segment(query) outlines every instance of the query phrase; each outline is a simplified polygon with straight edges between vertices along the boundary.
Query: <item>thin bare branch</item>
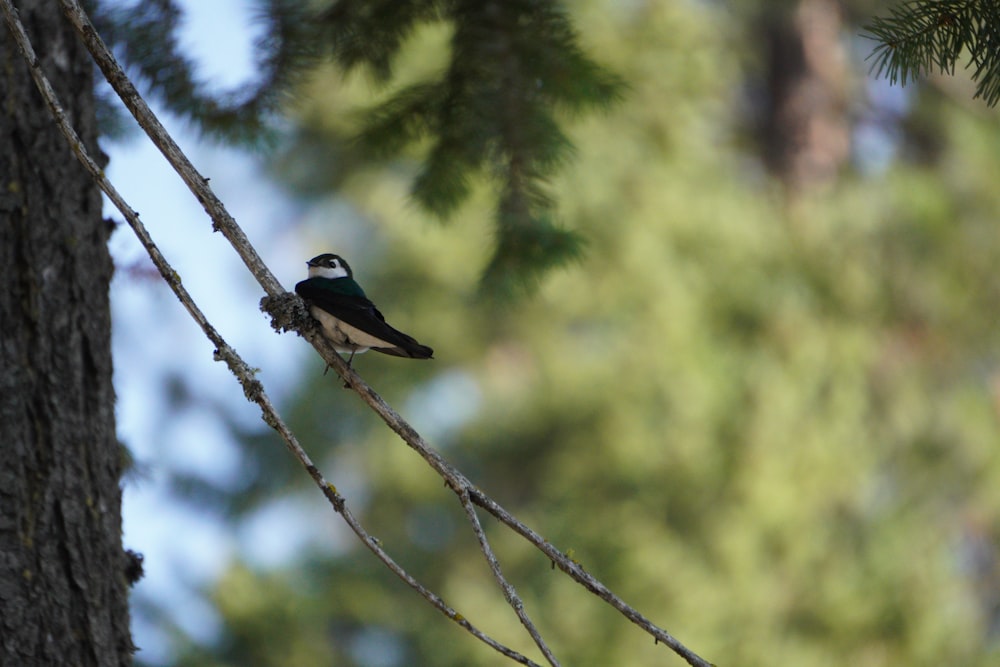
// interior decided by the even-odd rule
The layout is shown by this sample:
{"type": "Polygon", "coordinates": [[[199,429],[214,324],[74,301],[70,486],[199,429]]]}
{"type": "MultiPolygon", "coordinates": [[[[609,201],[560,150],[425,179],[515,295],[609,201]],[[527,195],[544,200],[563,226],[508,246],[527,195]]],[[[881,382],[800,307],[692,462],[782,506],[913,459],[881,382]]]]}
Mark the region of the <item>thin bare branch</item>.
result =
{"type": "Polygon", "coordinates": [[[346,501],[331,483],[326,480],[277,411],[251,367],[240,357],[211,324],[183,286],[179,276],[161,253],[135,211],[131,208],[92,158],[71,125],[48,80],[42,71],[32,46],[15,10],[9,0],[0,0],[0,6],[30,71],[58,126],[75,154],[102,190],[120,211],[144,247],[160,273],[189,313],[216,347],[215,358],[225,362],[242,386],[246,397],[260,407],[263,419],[280,434],[288,449],[303,466],[330,503],[369,550],[403,581],[449,618],[477,638],[512,660],[533,667],[541,667],[528,658],[498,642],[479,630],[401,567],[380,545],[378,540],[367,532],[346,505],[346,501]]]}
{"type": "Polygon", "coordinates": [[[667,632],[653,623],[615,594],[602,583],[585,570],[577,560],[560,551],[550,543],[516,518],[496,502],[476,488],[470,488],[469,493],[472,502],[486,510],[502,523],[521,535],[546,555],[562,571],[623,614],[628,619],[654,637],[654,640],[667,646],[694,667],[714,667],[711,663],[700,657],[667,632]]]}
{"type": "Polygon", "coordinates": [[[213,229],[220,232],[227,238],[266,293],[271,296],[278,296],[286,291],[264,263],[244,233],[209,186],[209,179],[200,174],[165,129],[119,65],[76,0],[60,0],[64,13],[77,30],[104,75],[143,129],[203,206],[213,222],[213,229]]]}
{"type": "Polygon", "coordinates": [[[524,605],[513,586],[502,573],[499,562],[495,555],[476,513],[475,507],[471,501],[468,489],[463,489],[458,495],[480,545],[481,550],[494,576],[501,588],[508,603],[514,610],[516,614],[543,654],[553,667],[559,667],[559,663],[541,636],[525,610],[524,605]]]}
{"type": "MultiPolygon", "coordinates": [[[[340,375],[403,441],[423,458],[461,499],[463,494],[534,545],[565,573],[623,614],[629,620],[674,651],[694,667],[713,667],[708,663],[626,603],[590,574],[576,561],[558,550],[476,487],[436,451],[339,356],[308,316],[301,301],[296,295],[287,293],[263,262],[241,229],[209,187],[208,180],[197,171],[162,126],[101,39],[77,0],[60,0],[64,12],[79,34],[107,79],[153,142],[161,151],[204,207],[213,222],[213,227],[228,239],[267,294],[260,306],[272,316],[272,326],[280,330],[294,330],[309,341],[328,365],[340,375]]],[[[485,639],[493,647],[523,664],[535,664],[511,650],[510,655],[485,639]]],[[[453,620],[464,619],[427,598],[453,620]]],[[[370,549],[378,544],[370,536],[362,538],[370,549]]],[[[311,463],[306,466],[315,480],[318,473],[311,463]]],[[[343,513],[342,499],[337,503],[332,500],[337,511],[343,513]]],[[[320,485],[326,495],[332,488],[324,482],[320,485]]],[[[0,0],[5,9],[10,8],[10,0],[0,0]]],[[[180,284],[174,273],[174,282],[180,284]]]]}

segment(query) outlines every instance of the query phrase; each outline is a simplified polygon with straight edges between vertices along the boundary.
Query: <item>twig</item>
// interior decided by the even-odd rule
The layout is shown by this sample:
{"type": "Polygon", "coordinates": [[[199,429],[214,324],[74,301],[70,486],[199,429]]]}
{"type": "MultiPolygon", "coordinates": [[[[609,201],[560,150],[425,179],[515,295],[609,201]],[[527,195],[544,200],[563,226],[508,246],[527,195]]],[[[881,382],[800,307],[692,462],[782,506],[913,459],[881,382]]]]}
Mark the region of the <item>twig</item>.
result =
{"type": "Polygon", "coordinates": [[[135,88],[124,71],[117,63],[78,2],[74,0],[60,0],[64,13],[76,29],[106,78],[150,138],[203,206],[213,221],[213,229],[222,233],[232,245],[267,294],[275,297],[285,291],[280,283],[264,263],[244,233],[209,186],[208,179],[200,174],[162,125],[135,88]]]}
{"type": "MultiPolygon", "coordinates": [[[[66,16],[75,27],[104,75],[152,141],[161,151],[201,203],[213,222],[213,227],[228,239],[267,294],[261,305],[272,317],[272,327],[296,331],[310,342],[326,363],[336,371],[407,445],[417,452],[460,498],[464,491],[470,499],[533,544],[569,576],[612,606],[639,627],[674,651],[694,667],[712,667],[710,664],[646,618],[582,568],[577,562],[559,551],[482,492],[438,453],[345,362],[307,317],[289,317],[289,313],[304,312],[297,296],[288,294],[265,265],[240,228],[208,185],[208,180],[199,174],[159,122],[99,36],[77,0],[59,0],[66,16]]],[[[8,6],[10,0],[0,0],[8,6]]]]}
{"type": "Polygon", "coordinates": [[[501,522],[522,536],[544,553],[562,571],[623,614],[628,619],[651,635],[658,643],[662,643],[686,660],[693,667],[714,667],[667,632],[653,623],[615,594],[602,583],[586,571],[578,561],[563,553],[511,514],[496,502],[476,488],[469,491],[472,502],[486,510],[501,522]]]}
{"type": "Polygon", "coordinates": [[[92,158],[67,119],[66,114],[40,65],[23,26],[9,0],[0,0],[0,6],[33,78],[60,129],[74,153],[99,186],[124,216],[162,276],[189,313],[216,347],[215,358],[225,362],[242,386],[246,397],[260,407],[264,421],[279,433],[290,451],[303,466],[330,503],[369,550],[395,574],[445,615],[476,637],[505,656],[525,665],[541,667],[528,658],[496,641],[471,624],[434,593],[422,585],[389,556],[376,539],[367,532],[346,505],[346,501],[331,483],[326,480],[277,411],[251,367],[240,357],[211,324],[183,286],[179,276],[161,253],[135,211],[131,208],[92,158]]]}
{"type": "Polygon", "coordinates": [[[524,609],[524,605],[513,586],[503,575],[498,561],[487,538],[471,501],[468,489],[463,489],[459,494],[460,501],[468,517],[486,560],[494,576],[501,588],[508,603],[512,607],[524,626],[546,658],[553,667],[559,667],[559,663],[539,633],[524,609]]]}

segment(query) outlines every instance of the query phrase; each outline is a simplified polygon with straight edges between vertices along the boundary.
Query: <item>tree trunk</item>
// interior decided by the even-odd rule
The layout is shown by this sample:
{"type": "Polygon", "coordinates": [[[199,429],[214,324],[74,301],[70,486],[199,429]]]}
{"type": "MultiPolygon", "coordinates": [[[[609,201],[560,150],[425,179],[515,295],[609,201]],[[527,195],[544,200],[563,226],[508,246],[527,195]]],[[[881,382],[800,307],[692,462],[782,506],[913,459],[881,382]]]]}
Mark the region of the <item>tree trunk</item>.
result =
{"type": "MultiPolygon", "coordinates": [[[[115,433],[110,336],[109,284],[113,269],[107,246],[110,225],[102,219],[100,194],[55,127],[4,24],[0,23],[0,281],[0,488],[0,666],[121,666],[132,664],[125,557],[121,544],[120,481],[122,458],[115,433]]],[[[92,62],[54,2],[20,0],[20,15],[43,65],[79,134],[97,155],[92,62]]]]}
{"type": "Polygon", "coordinates": [[[761,18],[760,31],[762,45],[766,50],[766,106],[762,129],[765,159],[769,167],[792,192],[807,191],[833,182],[850,155],[850,126],[848,118],[847,81],[847,56],[841,39],[842,17],[838,0],[800,0],[767,6],[761,18]]]}

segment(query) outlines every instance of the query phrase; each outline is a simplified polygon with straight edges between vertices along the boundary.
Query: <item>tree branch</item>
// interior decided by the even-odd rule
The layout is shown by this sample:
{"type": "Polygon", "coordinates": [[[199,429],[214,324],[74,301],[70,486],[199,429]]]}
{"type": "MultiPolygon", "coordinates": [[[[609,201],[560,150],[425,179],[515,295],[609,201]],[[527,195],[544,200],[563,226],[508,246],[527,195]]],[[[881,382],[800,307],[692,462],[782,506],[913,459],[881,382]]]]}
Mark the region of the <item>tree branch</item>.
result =
{"type": "Polygon", "coordinates": [[[983,99],[992,108],[1000,99],[1000,54],[997,47],[1000,42],[996,29],[998,10],[994,0],[914,0],[898,4],[890,9],[888,17],[876,17],[865,27],[868,37],[879,42],[867,59],[872,59],[871,71],[878,75],[885,74],[893,84],[906,85],[908,81],[931,73],[936,69],[945,74],[953,75],[959,57],[967,53],[972,80],[976,83],[975,96],[983,99]]]}
{"type": "Polygon", "coordinates": [[[476,488],[470,488],[469,494],[472,501],[487,511],[502,523],[521,535],[542,552],[562,571],[616,609],[631,621],[652,636],[657,643],[663,643],[694,667],[714,667],[667,632],[657,626],[615,594],[602,583],[586,571],[578,561],[568,555],[561,552],[554,546],[516,518],[491,498],[476,488]]]}
{"type": "Polygon", "coordinates": [[[179,276],[162,254],[136,213],[127,203],[91,157],[70,123],[50,84],[41,69],[37,58],[10,0],[0,0],[0,6],[33,78],[60,129],[74,153],[98,185],[124,216],[162,276],[186,309],[216,348],[214,358],[225,362],[242,386],[246,397],[260,407],[264,421],[277,431],[290,451],[303,466],[330,503],[369,550],[395,574],[445,615],[474,636],[510,659],[525,665],[541,667],[528,658],[491,638],[474,626],[395,562],[372,535],[367,532],[346,505],[346,501],[312,461],[275,408],[253,370],[225,340],[211,324],[182,284],[179,276]]]}
{"type": "Polygon", "coordinates": [[[470,498],[469,490],[466,488],[459,492],[459,498],[477,538],[485,558],[506,599],[536,644],[553,667],[559,667],[559,663],[541,636],[525,610],[524,605],[513,586],[503,575],[498,561],[486,536],[470,498]]]}
{"type": "MultiPolygon", "coordinates": [[[[321,356],[409,447],[416,451],[456,494],[468,513],[470,500],[529,541],[569,576],[619,611],[629,620],[674,651],[694,667],[713,667],[707,662],[638,612],[586,571],[578,562],[561,552],[476,487],[435,450],[342,359],[310,319],[297,295],[287,293],[258,255],[243,232],[208,185],[208,179],[201,176],[159,122],[102,41],[77,0],[60,0],[64,13],[77,30],[104,75],[141,126],[199,200],[213,222],[213,228],[227,238],[267,294],[260,306],[271,315],[275,329],[294,330],[308,340],[321,356]]],[[[405,572],[381,548],[375,538],[366,533],[346,507],[343,497],[326,481],[279,416],[249,366],[228,346],[190,299],[176,274],[159,252],[135,214],[118,195],[89,158],[70,127],[40,69],[9,0],[0,0],[1,6],[30,67],[57,120],[77,154],[129,221],[165,279],[217,348],[216,357],[226,362],[243,386],[247,398],[261,406],[265,421],[275,428],[333,506],[368,547],[389,568],[439,610],[489,646],[523,665],[537,664],[483,634],[405,572]]],[[[488,544],[480,541],[492,569],[495,558],[488,544]]],[[[535,626],[518,612],[529,633],[535,626]]],[[[540,646],[552,664],[557,664],[542,642],[540,646]]],[[[475,531],[479,521],[473,510],[470,520],[475,531]]],[[[506,581],[501,574],[498,580],[508,595],[506,581]]],[[[536,630],[531,636],[539,643],[536,630]]]]}

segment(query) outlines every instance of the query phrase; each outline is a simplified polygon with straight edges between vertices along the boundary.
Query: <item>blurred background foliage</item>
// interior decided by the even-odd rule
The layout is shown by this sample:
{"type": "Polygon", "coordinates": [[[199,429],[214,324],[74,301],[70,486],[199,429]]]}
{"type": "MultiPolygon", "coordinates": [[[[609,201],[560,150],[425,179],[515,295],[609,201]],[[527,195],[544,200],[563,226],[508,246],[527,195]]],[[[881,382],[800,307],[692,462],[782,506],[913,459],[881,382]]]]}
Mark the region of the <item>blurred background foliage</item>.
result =
{"type": "MultiPolygon", "coordinates": [[[[448,223],[423,212],[407,196],[431,145],[421,140],[375,162],[353,141],[374,105],[443,64],[450,28],[436,20],[408,34],[391,60],[397,78],[378,86],[369,71],[345,71],[318,61],[286,99],[295,136],[268,156],[273,177],[329,216],[300,233],[349,258],[359,280],[395,325],[436,348],[435,362],[417,364],[367,355],[354,361],[362,374],[478,485],[681,641],[718,665],[995,665],[1000,658],[1000,421],[1000,279],[1000,133],[995,112],[972,100],[967,80],[934,78],[900,91],[865,76],[872,43],[857,36],[881,3],[820,0],[739,3],[584,0],[567,4],[583,50],[626,83],[622,98],[601,115],[554,112],[575,152],[543,181],[560,224],[586,240],[579,261],[546,273],[532,296],[498,301],[479,289],[480,274],[494,251],[495,196],[489,173],[480,174],[448,223]]],[[[206,594],[224,623],[217,641],[205,645],[176,632],[177,666],[492,665],[505,663],[402,585],[358,544],[345,536],[337,549],[306,548],[288,562],[268,568],[237,560],[206,594]]],[[[297,395],[284,408],[299,436],[368,527],[406,568],[474,623],[528,656],[537,654],[495,585],[451,491],[314,359],[310,359],[297,395]]],[[[556,570],[538,552],[486,521],[503,565],[555,653],[567,665],[679,664],[683,662],[556,570]]],[[[314,515],[321,500],[269,431],[244,432],[247,481],[236,492],[196,479],[178,479],[179,491],[227,510],[234,523],[273,503],[295,503],[314,515]]],[[[322,518],[314,530],[329,531],[334,520],[322,518]]]]}

